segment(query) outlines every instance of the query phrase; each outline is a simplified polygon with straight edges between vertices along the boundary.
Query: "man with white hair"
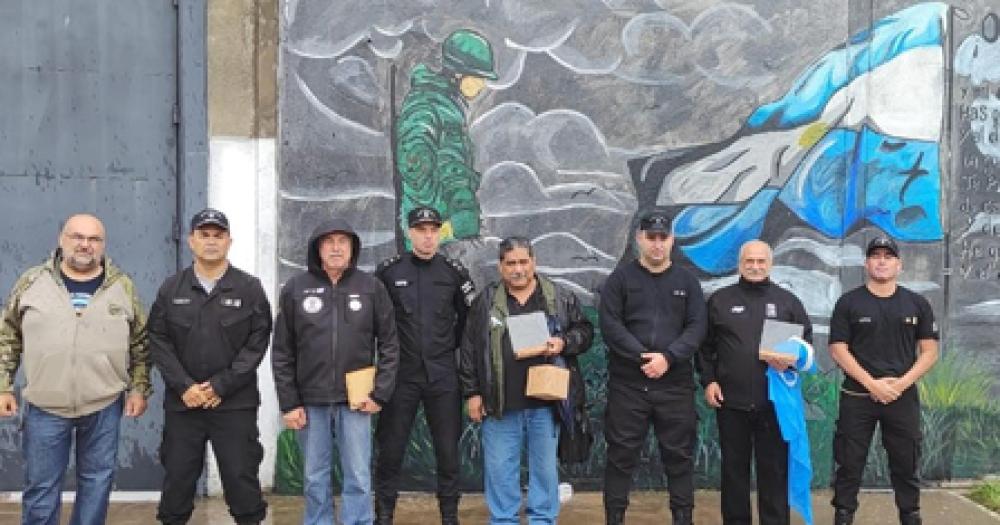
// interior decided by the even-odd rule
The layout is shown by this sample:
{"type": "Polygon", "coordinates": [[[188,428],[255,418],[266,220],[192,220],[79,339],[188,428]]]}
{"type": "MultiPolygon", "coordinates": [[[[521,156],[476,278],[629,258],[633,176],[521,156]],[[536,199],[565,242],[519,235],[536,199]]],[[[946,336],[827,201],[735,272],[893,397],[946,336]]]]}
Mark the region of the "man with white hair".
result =
{"type": "Polygon", "coordinates": [[[790,518],[788,495],[788,445],[782,437],[775,407],[769,397],[768,366],[782,372],[795,362],[795,357],[760,360],[759,353],[763,326],[768,319],[802,325],[801,338],[811,342],[812,330],[810,320],[801,302],[791,293],[771,281],[772,251],[763,241],[753,240],[743,244],[739,253],[739,281],[715,292],[708,300],[708,333],[699,353],[699,369],[707,403],[715,409],[722,457],[721,478],[722,513],[725,524],[751,524],[751,457],[755,459],[757,477],[759,522],[763,525],[788,525],[790,518]]]}

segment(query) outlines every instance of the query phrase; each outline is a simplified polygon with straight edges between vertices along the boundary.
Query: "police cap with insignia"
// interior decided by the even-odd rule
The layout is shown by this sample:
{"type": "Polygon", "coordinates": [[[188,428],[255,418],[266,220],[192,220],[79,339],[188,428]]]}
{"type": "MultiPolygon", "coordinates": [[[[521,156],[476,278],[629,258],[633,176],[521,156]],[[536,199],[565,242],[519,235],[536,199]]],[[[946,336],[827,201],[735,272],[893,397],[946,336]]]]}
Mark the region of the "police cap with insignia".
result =
{"type": "Polygon", "coordinates": [[[205,226],[216,226],[228,231],[230,230],[228,218],[221,211],[211,208],[207,208],[193,215],[191,222],[191,232],[205,226]]]}
{"type": "Polygon", "coordinates": [[[671,234],[671,218],[664,211],[658,210],[652,210],[642,216],[639,223],[639,229],[648,232],[654,232],[667,234],[671,234]]]}
{"type": "Polygon", "coordinates": [[[870,241],[867,246],[866,253],[866,257],[871,257],[874,251],[881,248],[886,249],[893,256],[898,258],[899,254],[899,249],[897,243],[891,238],[885,235],[879,235],[870,241]]]}
{"type": "Polygon", "coordinates": [[[419,224],[428,223],[432,223],[440,226],[443,222],[440,214],[436,209],[425,206],[421,206],[411,210],[408,215],[407,219],[409,227],[413,227],[419,224]]]}

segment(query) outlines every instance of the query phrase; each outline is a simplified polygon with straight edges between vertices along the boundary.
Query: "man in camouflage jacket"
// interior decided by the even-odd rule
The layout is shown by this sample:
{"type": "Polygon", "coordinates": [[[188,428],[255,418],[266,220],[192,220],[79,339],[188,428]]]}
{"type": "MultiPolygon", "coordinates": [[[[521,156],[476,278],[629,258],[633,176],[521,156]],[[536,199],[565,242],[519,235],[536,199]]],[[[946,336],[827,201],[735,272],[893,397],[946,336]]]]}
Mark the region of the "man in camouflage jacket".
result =
{"type": "Polygon", "coordinates": [[[26,471],[22,507],[22,523],[59,523],[61,483],[68,463],[72,441],[76,440],[77,495],[70,524],[104,523],[115,469],[121,414],[136,418],[144,412],[151,391],[145,317],[132,280],[104,257],[105,229],[97,217],[83,214],[68,218],[59,236],[59,248],[46,263],[29,269],[17,281],[0,318],[0,417],[13,417],[19,410],[13,387],[16,371],[23,361],[26,382],[22,393],[22,447],[26,471]]]}

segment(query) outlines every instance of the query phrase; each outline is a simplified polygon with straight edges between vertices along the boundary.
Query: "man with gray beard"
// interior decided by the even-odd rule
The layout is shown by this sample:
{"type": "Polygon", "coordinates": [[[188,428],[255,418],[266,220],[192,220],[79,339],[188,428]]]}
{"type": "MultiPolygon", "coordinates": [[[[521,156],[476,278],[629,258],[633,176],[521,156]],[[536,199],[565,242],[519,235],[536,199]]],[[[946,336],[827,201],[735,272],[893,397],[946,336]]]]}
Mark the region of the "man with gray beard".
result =
{"type": "Polygon", "coordinates": [[[22,395],[22,447],[26,472],[22,504],[22,524],[59,524],[60,500],[63,479],[74,438],[76,442],[77,491],[70,525],[104,523],[116,464],[120,416],[138,417],[143,414],[152,390],[149,377],[149,355],[146,343],[145,316],[132,280],[105,257],[106,230],[99,219],[86,213],[68,217],[58,237],[58,248],[47,262],[30,269],[19,277],[0,317],[0,417],[13,417],[19,410],[13,387],[16,371],[23,360],[26,382],[22,395]]]}

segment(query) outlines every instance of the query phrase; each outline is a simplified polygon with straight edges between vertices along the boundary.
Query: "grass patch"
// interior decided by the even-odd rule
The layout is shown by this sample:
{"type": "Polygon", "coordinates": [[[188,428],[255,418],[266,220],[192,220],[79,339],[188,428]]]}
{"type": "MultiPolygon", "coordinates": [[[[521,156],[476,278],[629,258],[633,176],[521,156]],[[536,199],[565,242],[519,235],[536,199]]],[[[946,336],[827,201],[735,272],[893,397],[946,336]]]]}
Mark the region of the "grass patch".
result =
{"type": "Polygon", "coordinates": [[[995,480],[981,483],[975,487],[969,495],[970,499],[994,511],[1000,511],[1000,481],[995,480]]]}

